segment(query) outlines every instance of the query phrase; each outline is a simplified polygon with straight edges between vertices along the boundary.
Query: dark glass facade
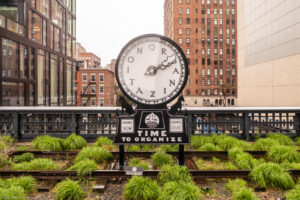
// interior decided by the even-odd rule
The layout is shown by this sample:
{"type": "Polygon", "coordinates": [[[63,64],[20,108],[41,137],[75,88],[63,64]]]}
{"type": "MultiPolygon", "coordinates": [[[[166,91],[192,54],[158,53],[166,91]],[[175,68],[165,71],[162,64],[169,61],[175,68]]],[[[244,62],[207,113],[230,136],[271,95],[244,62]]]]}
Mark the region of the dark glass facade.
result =
{"type": "Polygon", "coordinates": [[[76,62],[75,58],[76,52],[75,44],[76,40],[76,0],[4,0],[0,2],[0,87],[1,91],[0,96],[0,106],[60,106],[75,105],[75,84],[76,62]]]}

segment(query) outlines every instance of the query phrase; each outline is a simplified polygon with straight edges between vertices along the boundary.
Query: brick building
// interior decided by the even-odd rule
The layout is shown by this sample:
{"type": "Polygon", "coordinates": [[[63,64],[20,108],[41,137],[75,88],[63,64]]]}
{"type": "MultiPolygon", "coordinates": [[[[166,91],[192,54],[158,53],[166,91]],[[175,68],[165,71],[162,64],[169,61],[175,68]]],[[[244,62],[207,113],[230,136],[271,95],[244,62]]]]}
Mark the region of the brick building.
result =
{"type": "Polygon", "coordinates": [[[76,35],[76,0],[2,0],[0,3],[0,100],[0,106],[58,106],[75,105],[74,83],[76,70],[76,62],[75,57],[76,51],[75,47],[76,35]]]}
{"type": "Polygon", "coordinates": [[[77,60],[81,63],[79,69],[77,73],[77,106],[115,106],[114,81],[114,74],[111,70],[107,69],[101,67],[101,59],[94,54],[90,52],[86,52],[84,48],[80,47],[79,44],[77,48],[78,51],[77,56],[77,60]]]}
{"type": "Polygon", "coordinates": [[[164,32],[165,36],[169,37],[180,45],[184,52],[188,60],[190,72],[188,83],[184,90],[185,104],[191,106],[210,106],[235,105],[235,101],[237,96],[237,69],[236,65],[237,61],[236,44],[236,40],[237,36],[236,31],[236,0],[165,0],[164,5],[164,32]]]}

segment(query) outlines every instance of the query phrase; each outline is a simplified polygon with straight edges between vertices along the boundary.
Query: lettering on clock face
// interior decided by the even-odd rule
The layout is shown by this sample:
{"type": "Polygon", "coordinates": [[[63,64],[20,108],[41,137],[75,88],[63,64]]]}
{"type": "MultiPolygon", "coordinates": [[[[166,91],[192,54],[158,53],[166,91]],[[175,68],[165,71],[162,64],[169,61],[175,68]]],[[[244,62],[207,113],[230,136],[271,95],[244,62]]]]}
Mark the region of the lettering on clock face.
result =
{"type": "Polygon", "coordinates": [[[159,37],[150,36],[140,38],[127,45],[127,48],[123,51],[119,57],[118,70],[117,75],[119,79],[120,85],[127,94],[133,99],[140,103],[147,104],[158,104],[163,103],[171,99],[182,89],[187,73],[186,68],[182,54],[180,54],[177,48],[169,42],[159,37]]]}

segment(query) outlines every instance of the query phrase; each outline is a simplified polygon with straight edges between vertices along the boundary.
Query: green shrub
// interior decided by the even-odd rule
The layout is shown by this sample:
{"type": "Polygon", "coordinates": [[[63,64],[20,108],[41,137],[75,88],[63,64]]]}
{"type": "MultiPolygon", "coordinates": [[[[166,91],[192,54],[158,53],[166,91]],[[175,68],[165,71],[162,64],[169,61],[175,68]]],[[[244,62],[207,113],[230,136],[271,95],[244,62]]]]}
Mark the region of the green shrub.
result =
{"type": "Polygon", "coordinates": [[[177,145],[172,144],[174,145],[161,145],[159,149],[166,152],[171,151],[179,151],[179,145],[175,144],[177,145]]]}
{"type": "Polygon", "coordinates": [[[15,163],[17,164],[13,163],[12,166],[12,170],[56,170],[60,168],[58,164],[53,161],[52,159],[42,158],[37,158],[30,161],[31,162],[15,163]]]}
{"type": "Polygon", "coordinates": [[[106,137],[98,137],[97,142],[96,140],[96,144],[98,147],[102,147],[104,145],[112,145],[113,143],[113,142],[110,138],[106,137]]]}
{"type": "Polygon", "coordinates": [[[242,149],[238,147],[235,147],[228,150],[228,157],[233,160],[235,160],[238,154],[240,154],[244,153],[242,149]]]}
{"type": "Polygon", "coordinates": [[[18,186],[23,188],[25,192],[26,193],[28,194],[36,191],[38,187],[37,180],[34,178],[30,176],[20,176],[22,177],[15,178],[15,177],[8,179],[8,184],[11,186],[18,186]]]}
{"type": "Polygon", "coordinates": [[[5,154],[0,154],[0,168],[2,168],[6,166],[10,165],[11,162],[9,157],[5,154]]]}
{"type": "Polygon", "coordinates": [[[273,146],[267,153],[267,158],[272,161],[277,163],[286,162],[294,162],[299,163],[300,161],[300,154],[296,149],[296,148],[292,146],[288,146],[278,145],[277,146],[273,146]]]}
{"type": "Polygon", "coordinates": [[[222,139],[223,140],[218,141],[218,145],[224,150],[229,150],[231,148],[235,147],[239,147],[238,144],[239,144],[239,140],[235,138],[230,136],[227,136],[222,139]]]}
{"type": "Polygon", "coordinates": [[[190,139],[191,141],[191,146],[194,148],[198,149],[204,145],[208,143],[212,143],[213,142],[211,137],[209,136],[200,136],[192,135],[190,139]]]}
{"type": "Polygon", "coordinates": [[[232,193],[243,187],[247,187],[247,182],[245,180],[241,179],[236,179],[232,180],[229,180],[227,184],[226,183],[225,187],[228,191],[232,193]]]}
{"type": "Polygon", "coordinates": [[[75,158],[74,162],[76,163],[83,160],[88,159],[94,160],[97,163],[103,163],[103,162],[111,160],[113,157],[111,152],[110,152],[106,149],[100,147],[92,146],[87,146],[86,148],[85,146],[75,158]]]}
{"type": "Polygon", "coordinates": [[[29,153],[23,153],[22,155],[18,155],[14,156],[13,161],[16,163],[27,162],[32,160],[33,158],[34,160],[34,155],[35,154],[31,153],[27,152],[29,153]]]}
{"type": "Polygon", "coordinates": [[[77,176],[81,177],[90,176],[93,170],[97,170],[98,169],[98,165],[97,164],[94,160],[86,159],[84,160],[82,160],[76,163],[67,170],[75,170],[77,172],[77,176]]]}
{"type": "Polygon", "coordinates": [[[277,140],[276,140],[269,138],[261,138],[257,140],[254,145],[254,149],[260,151],[267,151],[272,147],[280,144],[279,143],[277,140]]]}
{"type": "Polygon", "coordinates": [[[142,170],[149,170],[149,165],[147,163],[143,162],[138,158],[131,158],[129,162],[128,166],[135,167],[140,167],[144,169],[142,170]]]}
{"type": "Polygon", "coordinates": [[[138,145],[131,145],[128,147],[128,151],[140,151],[140,146],[138,145]]]}
{"type": "Polygon", "coordinates": [[[24,145],[22,145],[18,147],[17,146],[16,151],[27,151],[28,149],[28,147],[24,145]]]}
{"type": "Polygon", "coordinates": [[[168,182],[164,184],[163,189],[160,195],[159,199],[162,200],[196,200],[200,199],[201,195],[200,189],[192,183],[191,182],[185,183],[187,182],[168,182]]]}
{"type": "Polygon", "coordinates": [[[63,139],[59,138],[52,137],[48,135],[42,135],[44,136],[39,136],[32,141],[32,146],[37,149],[39,150],[50,151],[59,151],[63,150],[63,139]]]}
{"type": "Polygon", "coordinates": [[[291,169],[300,169],[300,163],[296,163],[282,162],[284,163],[280,163],[280,166],[284,169],[286,170],[291,169]]]}
{"type": "Polygon", "coordinates": [[[26,198],[26,194],[23,188],[19,186],[13,186],[9,188],[0,188],[0,199],[3,200],[14,200],[12,199],[21,200],[25,200],[26,198]]]}
{"type": "Polygon", "coordinates": [[[246,188],[241,188],[239,189],[235,192],[233,192],[233,196],[232,199],[235,200],[256,200],[258,199],[255,194],[251,189],[244,187],[246,188]]]}
{"type": "Polygon", "coordinates": [[[153,145],[143,144],[145,145],[140,145],[140,149],[142,149],[144,151],[149,151],[155,148],[155,146],[153,145]]]}
{"type": "Polygon", "coordinates": [[[289,136],[278,133],[274,133],[270,134],[266,137],[268,138],[276,140],[278,142],[282,145],[293,146],[293,142],[291,138],[289,136]]]}
{"type": "Polygon", "coordinates": [[[235,158],[234,162],[238,168],[243,169],[252,169],[258,164],[257,160],[252,157],[249,153],[240,153],[242,154],[237,154],[236,159],[235,158]]]}
{"type": "Polygon", "coordinates": [[[230,162],[226,162],[225,166],[226,164],[226,169],[231,170],[235,170],[239,168],[235,165],[233,164],[235,163],[230,162]]]}
{"type": "Polygon", "coordinates": [[[6,145],[10,145],[9,146],[14,144],[14,138],[11,136],[7,135],[3,135],[1,136],[0,137],[0,141],[6,144],[6,145]]]}
{"type": "Polygon", "coordinates": [[[174,166],[166,165],[162,167],[162,171],[160,172],[158,176],[159,180],[162,184],[173,181],[177,182],[181,181],[186,182],[190,182],[192,181],[192,177],[191,176],[188,168],[184,166],[172,165],[174,166]]]}
{"type": "Polygon", "coordinates": [[[219,151],[223,150],[219,147],[211,143],[207,143],[203,145],[199,148],[198,149],[198,150],[203,151],[219,151]]]}
{"type": "Polygon", "coordinates": [[[76,135],[75,133],[70,135],[65,139],[63,141],[63,148],[66,150],[76,150],[81,149],[86,146],[87,146],[87,144],[86,140],[82,137],[78,135],[76,135]]]}
{"type": "Polygon", "coordinates": [[[55,199],[60,200],[83,200],[86,196],[86,194],[82,189],[77,181],[75,181],[67,179],[55,185],[54,192],[55,199]]]}
{"type": "Polygon", "coordinates": [[[263,163],[254,168],[250,174],[251,179],[255,181],[259,186],[268,188],[269,187],[277,187],[281,188],[285,190],[293,188],[294,182],[290,174],[283,169],[280,165],[273,163],[263,163]]]}
{"type": "Polygon", "coordinates": [[[128,182],[125,186],[124,191],[124,198],[127,200],[154,200],[158,199],[159,195],[159,187],[155,180],[151,180],[151,179],[147,177],[145,178],[137,176],[133,176],[128,182]]]}
{"type": "Polygon", "coordinates": [[[155,153],[151,156],[152,163],[153,161],[154,166],[158,166],[169,165],[174,163],[173,157],[172,156],[168,154],[163,151],[159,151],[155,153]]]}
{"type": "Polygon", "coordinates": [[[285,193],[286,200],[299,200],[300,198],[300,184],[297,184],[294,189],[290,190],[285,193]]]}

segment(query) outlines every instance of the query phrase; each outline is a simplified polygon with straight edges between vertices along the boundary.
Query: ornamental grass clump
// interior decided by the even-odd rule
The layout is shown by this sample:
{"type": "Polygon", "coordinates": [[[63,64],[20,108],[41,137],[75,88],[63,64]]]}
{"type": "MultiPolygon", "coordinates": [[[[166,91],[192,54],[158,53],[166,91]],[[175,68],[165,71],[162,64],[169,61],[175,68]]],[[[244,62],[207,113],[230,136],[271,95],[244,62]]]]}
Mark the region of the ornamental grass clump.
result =
{"type": "Polygon", "coordinates": [[[201,196],[201,194],[200,189],[191,182],[168,182],[163,185],[163,188],[159,197],[159,200],[199,200],[201,196]]]}
{"type": "Polygon", "coordinates": [[[32,141],[32,145],[35,149],[47,151],[59,151],[63,150],[63,139],[59,138],[52,137],[48,135],[42,135],[44,136],[39,136],[32,141]]]}
{"type": "Polygon", "coordinates": [[[237,155],[240,154],[244,153],[242,149],[238,147],[233,147],[235,148],[232,148],[228,150],[228,157],[233,160],[236,160],[237,155]]]}
{"type": "Polygon", "coordinates": [[[151,179],[147,177],[145,178],[138,176],[133,176],[127,183],[124,188],[124,198],[127,200],[157,200],[159,196],[159,187],[156,181],[152,180],[151,179]]]}
{"type": "Polygon", "coordinates": [[[8,155],[4,154],[1,153],[0,156],[0,168],[4,168],[2,167],[9,166],[11,163],[11,161],[8,155]]]}
{"type": "Polygon", "coordinates": [[[86,194],[82,189],[78,182],[76,181],[71,180],[67,179],[57,184],[56,185],[54,189],[54,195],[56,200],[83,200],[86,196],[86,194]]]}
{"type": "Polygon", "coordinates": [[[66,150],[77,150],[81,149],[86,146],[87,146],[87,144],[86,140],[82,137],[78,135],[76,135],[75,133],[70,135],[65,139],[63,141],[63,148],[66,150]]]}
{"type": "Polygon", "coordinates": [[[15,163],[28,162],[32,160],[33,158],[34,160],[34,154],[32,153],[26,152],[28,153],[23,153],[22,155],[18,155],[14,156],[13,160],[15,163]]]}
{"type": "Polygon", "coordinates": [[[27,151],[28,149],[28,147],[24,145],[22,145],[18,147],[17,146],[16,151],[27,151]]]}
{"type": "Polygon", "coordinates": [[[223,150],[219,147],[211,143],[207,143],[203,145],[199,148],[198,149],[198,150],[203,151],[219,151],[223,150]]]}
{"type": "Polygon", "coordinates": [[[299,200],[300,198],[300,184],[298,183],[294,188],[290,190],[285,193],[286,200],[299,200]]]}
{"type": "Polygon", "coordinates": [[[106,149],[100,147],[94,146],[87,146],[86,148],[85,146],[75,158],[74,163],[76,163],[83,160],[88,159],[94,160],[95,162],[99,164],[99,163],[103,163],[103,162],[111,160],[113,157],[111,152],[110,152],[106,149]]]}
{"type": "Polygon", "coordinates": [[[232,179],[234,180],[229,180],[227,184],[226,183],[225,187],[228,191],[232,193],[242,187],[247,187],[247,182],[245,180],[241,179],[232,179]]]}
{"type": "Polygon", "coordinates": [[[267,188],[274,187],[278,187],[285,190],[291,189],[294,185],[294,182],[290,174],[286,171],[279,165],[274,163],[263,163],[254,168],[250,174],[251,179],[256,182],[259,186],[267,188]]]}
{"type": "Polygon", "coordinates": [[[191,146],[196,149],[197,149],[204,145],[208,143],[213,143],[212,138],[209,136],[200,136],[192,135],[190,141],[191,139],[191,146]]]}
{"type": "Polygon", "coordinates": [[[256,141],[254,145],[254,149],[258,151],[267,151],[272,147],[280,144],[279,143],[278,141],[271,138],[261,138],[257,140],[256,141]]]}
{"type": "Polygon", "coordinates": [[[296,149],[296,148],[292,146],[276,145],[277,146],[273,146],[267,153],[267,159],[274,162],[279,163],[287,162],[291,163],[296,162],[294,163],[299,163],[300,161],[300,154],[296,149]]]}
{"type": "Polygon", "coordinates": [[[178,151],[179,149],[179,145],[175,144],[177,145],[174,144],[172,145],[161,145],[159,148],[159,150],[167,152],[170,151],[178,151]]]}
{"type": "Polygon", "coordinates": [[[23,188],[26,194],[32,193],[36,191],[37,191],[38,185],[37,180],[34,178],[30,176],[23,176],[16,178],[14,177],[7,180],[7,182],[10,187],[14,186],[23,188]]]}
{"type": "Polygon", "coordinates": [[[56,170],[60,168],[58,164],[51,159],[45,158],[37,158],[27,162],[17,163],[13,163],[12,166],[12,170],[56,170]]]}
{"type": "Polygon", "coordinates": [[[223,139],[218,141],[218,146],[224,150],[229,150],[231,148],[235,147],[239,147],[243,149],[243,150],[247,150],[250,149],[250,145],[244,141],[241,141],[235,138],[230,136],[225,136],[227,137],[223,137],[223,139]]]}
{"type": "Polygon", "coordinates": [[[90,176],[92,172],[93,171],[98,169],[98,167],[97,163],[93,160],[89,159],[84,159],[86,160],[82,160],[76,163],[67,170],[75,170],[77,172],[77,176],[82,178],[86,176],[90,176]]]}
{"type": "Polygon", "coordinates": [[[26,193],[24,189],[22,187],[18,186],[13,186],[9,188],[0,188],[0,199],[3,200],[15,200],[13,199],[20,200],[25,200],[26,198],[26,193]]]}
{"type": "Polygon", "coordinates": [[[164,165],[170,165],[174,164],[174,161],[172,156],[168,154],[163,151],[159,151],[155,153],[151,156],[152,163],[153,161],[154,166],[160,167],[164,165]]]}
{"type": "Polygon", "coordinates": [[[246,188],[241,188],[235,192],[233,192],[232,199],[235,200],[258,200],[258,199],[254,192],[249,188],[244,187],[246,188]]]}
{"type": "Polygon", "coordinates": [[[131,145],[128,147],[128,151],[140,151],[140,146],[138,145],[131,145]]]}
{"type": "Polygon", "coordinates": [[[144,162],[138,158],[131,158],[129,162],[128,166],[135,167],[140,167],[144,170],[149,170],[149,165],[145,162],[144,162]]]}
{"type": "Polygon", "coordinates": [[[251,169],[255,168],[258,164],[258,161],[252,157],[249,153],[244,153],[246,152],[239,154],[238,153],[235,160],[234,161],[235,164],[238,168],[243,169],[251,169]]]}
{"type": "Polygon", "coordinates": [[[99,147],[101,147],[105,145],[108,146],[113,144],[113,142],[110,138],[106,137],[101,137],[103,136],[99,137],[98,138],[96,142],[96,145],[99,147]]]}
{"type": "Polygon", "coordinates": [[[283,134],[277,133],[273,133],[271,134],[270,134],[266,137],[268,138],[276,140],[278,142],[280,143],[278,144],[289,146],[293,146],[294,144],[292,140],[289,136],[283,134]]]}
{"type": "Polygon", "coordinates": [[[184,166],[172,165],[174,166],[166,165],[162,167],[162,171],[160,172],[158,176],[160,183],[164,184],[165,183],[173,181],[177,182],[181,181],[186,182],[192,182],[192,178],[188,168],[184,166]]]}

